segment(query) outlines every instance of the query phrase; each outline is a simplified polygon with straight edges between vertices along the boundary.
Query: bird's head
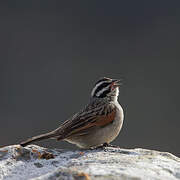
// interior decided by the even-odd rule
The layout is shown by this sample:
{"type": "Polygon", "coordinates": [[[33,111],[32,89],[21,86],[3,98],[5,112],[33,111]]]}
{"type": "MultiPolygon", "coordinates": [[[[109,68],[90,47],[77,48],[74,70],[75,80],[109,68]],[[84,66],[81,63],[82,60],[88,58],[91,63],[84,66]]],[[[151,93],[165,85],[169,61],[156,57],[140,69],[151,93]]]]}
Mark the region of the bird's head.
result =
{"type": "Polygon", "coordinates": [[[100,78],[95,84],[93,90],[92,88],[91,96],[94,98],[107,98],[115,100],[117,100],[119,93],[119,87],[121,84],[120,85],[120,80],[107,78],[108,77],[102,77],[104,78],[100,78]]]}

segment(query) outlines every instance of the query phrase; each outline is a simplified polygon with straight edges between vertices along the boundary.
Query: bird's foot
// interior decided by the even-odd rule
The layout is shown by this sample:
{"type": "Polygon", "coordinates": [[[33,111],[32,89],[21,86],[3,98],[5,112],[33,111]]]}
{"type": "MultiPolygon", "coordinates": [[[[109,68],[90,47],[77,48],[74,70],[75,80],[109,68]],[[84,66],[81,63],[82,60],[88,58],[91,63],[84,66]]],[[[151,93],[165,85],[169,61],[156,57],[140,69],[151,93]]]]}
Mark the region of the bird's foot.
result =
{"type": "Polygon", "coordinates": [[[90,148],[93,150],[96,149],[94,150],[103,149],[105,150],[106,147],[121,148],[118,146],[107,143],[105,143],[101,145],[94,148],[90,148]]]}
{"type": "Polygon", "coordinates": [[[109,147],[120,148],[119,146],[110,144],[109,143],[105,143],[101,146],[105,147],[109,147]]]}

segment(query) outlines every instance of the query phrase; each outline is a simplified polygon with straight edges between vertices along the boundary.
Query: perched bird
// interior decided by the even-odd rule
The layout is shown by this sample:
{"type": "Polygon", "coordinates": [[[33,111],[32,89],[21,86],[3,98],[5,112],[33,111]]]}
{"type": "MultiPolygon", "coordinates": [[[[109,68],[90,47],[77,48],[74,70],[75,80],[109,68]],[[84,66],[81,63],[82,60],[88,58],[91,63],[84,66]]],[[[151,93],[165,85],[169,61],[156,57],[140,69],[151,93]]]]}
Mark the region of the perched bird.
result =
{"type": "Polygon", "coordinates": [[[123,114],[123,110],[117,100],[119,93],[120,80],[112,79],[104,77],[96,82],[93,89],[92,88],[91,96],[89,104],[80,111],[60,125],[58,128],[48,133],[33,137],[25,141],[20,143],[21,146],[25,146],[33,142],[42,140],[50,138],[54,138],[58,140],[64,140],[68,142],[76,145],[81,148],[91,148],[100,146],[104,144],[108,145],[111,142],[117,137],[122,127],[124,115],[123,114]]]}

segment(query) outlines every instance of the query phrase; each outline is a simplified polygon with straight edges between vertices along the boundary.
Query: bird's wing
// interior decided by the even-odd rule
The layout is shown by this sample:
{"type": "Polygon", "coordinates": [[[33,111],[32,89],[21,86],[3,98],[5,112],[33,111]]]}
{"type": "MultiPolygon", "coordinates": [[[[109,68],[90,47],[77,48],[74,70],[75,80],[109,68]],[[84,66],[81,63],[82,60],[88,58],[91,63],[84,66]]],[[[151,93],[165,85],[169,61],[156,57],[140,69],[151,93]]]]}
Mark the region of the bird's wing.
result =
{"type": "Polygon", "coordinates": [[[61,136],[57,139],[64,139],[72,135],[79,134],[83,133],[82,134],[86,133],[93,128],[100,128],[106,126],[114,121],[116,112],[116,109],[114,105],[111,104],[103,106],[96,108],[92,108],[88,111],[83,111],[76,115],[70,120],[65,121],[62,125],[61,128],[61,132],[62,136],[61,136]]]}

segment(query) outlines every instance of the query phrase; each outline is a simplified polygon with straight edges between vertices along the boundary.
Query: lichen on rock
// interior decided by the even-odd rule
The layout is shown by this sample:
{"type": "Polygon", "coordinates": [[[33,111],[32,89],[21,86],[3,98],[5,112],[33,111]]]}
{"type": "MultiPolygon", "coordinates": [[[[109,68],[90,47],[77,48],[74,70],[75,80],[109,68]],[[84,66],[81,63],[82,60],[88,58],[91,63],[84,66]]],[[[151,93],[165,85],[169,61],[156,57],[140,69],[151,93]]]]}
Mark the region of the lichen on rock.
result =
{"type": "Polygon", "coordinates": [[[91,150],[75,151],[70,151],[58,149],[50,149],[41,147],[34,145],[30,145],[24,148],[18,145],[14,145],[12,146],[8,146],[0,149],[0,179],[11,180],[17,180],[32,179],[36,180],[71,179],[83,179],[90,180],[88,179],[109,180],[125,179],[128,180],[142,179],[163,180],[176,180],[180,179],[180,158],[175,156],[170,153],[156,151],[143,149],[124,149],[109,147],[102,149],[91,150]]]}

